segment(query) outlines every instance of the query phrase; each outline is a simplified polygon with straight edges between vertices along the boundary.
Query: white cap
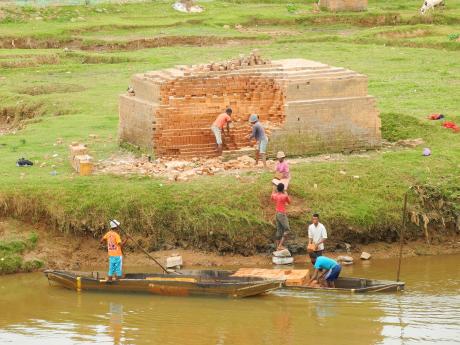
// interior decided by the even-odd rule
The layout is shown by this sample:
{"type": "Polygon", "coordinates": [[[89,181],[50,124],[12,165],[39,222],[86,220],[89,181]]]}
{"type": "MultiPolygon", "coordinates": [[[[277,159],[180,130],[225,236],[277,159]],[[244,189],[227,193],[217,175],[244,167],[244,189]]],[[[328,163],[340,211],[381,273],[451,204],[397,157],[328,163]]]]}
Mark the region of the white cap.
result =
{"type": "Polygon", "coordinates": [[[111,220],[109,224],[110,224],[110,227],[111,229],[116,228],[120,225],[120,222],[114,219],[112,220],[111,220]]]}
{"type": "Polygon", "coordinates": [[[284,152],[283,151],[279,151],[277,154],[277,159],[285,158],[286,157],[284,152]]]}

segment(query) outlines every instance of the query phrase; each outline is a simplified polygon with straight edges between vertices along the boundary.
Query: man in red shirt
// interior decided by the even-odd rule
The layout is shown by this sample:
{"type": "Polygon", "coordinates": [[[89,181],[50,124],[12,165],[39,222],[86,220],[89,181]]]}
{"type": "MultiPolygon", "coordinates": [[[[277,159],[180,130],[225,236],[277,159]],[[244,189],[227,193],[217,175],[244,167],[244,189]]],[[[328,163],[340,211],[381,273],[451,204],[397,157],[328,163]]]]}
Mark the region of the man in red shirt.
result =
{"type": "Polygon", "coordinates": [[[227,108],[225,112],[220,114],[216,119],[211,127],[211,129],[215,136],[217,146],[217,150],[219,155],[222,155],[223,148],[222,133],[225,126],[227,127],[227,134],[231,133],[230,132],[230,127],[229,125],[232,120],[231,117],[232,113],[232,109],[231,108],[227,108]]]}
{"type": "Polygon", "coordinates": [[[291,200],[287,193],[284,190],[284,183],[279,183],[276,187],[276,192],[274,186],[272,191],[271,200],[276,203],[276,235],[275,242],[276,250],[281,250],[286,248],[282,245],[286,239],[286,238],[289,233],[290,229],[288,218],[286,212],[286,204],[290,204],[291,200]]]}

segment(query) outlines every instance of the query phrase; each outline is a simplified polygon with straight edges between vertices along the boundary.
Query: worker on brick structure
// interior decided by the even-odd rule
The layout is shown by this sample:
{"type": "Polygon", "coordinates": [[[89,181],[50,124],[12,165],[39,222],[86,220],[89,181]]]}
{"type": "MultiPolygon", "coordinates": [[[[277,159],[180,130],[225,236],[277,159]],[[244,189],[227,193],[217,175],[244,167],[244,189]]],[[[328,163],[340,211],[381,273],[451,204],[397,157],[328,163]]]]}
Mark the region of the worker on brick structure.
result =
{"type": "Polygon", "coordinates": [[[272,191],[271,200],[275,202],[276,206],[276,214],[275,218],[276,226],[275,247],[277,251],[285,249],[283,245],[290,231],[289,221],[286,212],[286,205],[291,203],[291,200],[287,193],[285,192],[283,183],[279,183],[276,187],[274,185],[272,191]]]}
{"type": "Polygon", "coordinates": [[[215,136],[217,146],[217,150],[219,155],[222,155],[223,148],[222,133],[224,129],[225,125],[227,128],[227,132],[229,135],[230,131],[230,125],[229,125],[232,120],[231,117],[232,113],[232,109],[231,108],[227,108],[224,113],[221,113],[216,119],[211,127],[211,129],[215,136]]]}
{"type": "Polygon", "coordinates": [[[309,225],[308,230],[308,236],[309,240],[307,248],[312,264],[314,265],[316,261],[316,258],[323,255],[324,247],[324,243],[327,238],[327,232],[325,226],[319,222],[319,214],[315,213],[312,217],[312,224],[309,225]]]}
{"type": "Polygon", "coordinates": [[[122,247],[126,244],[127,240],[122,241],[120,236],[117,231],[118,227],[120,226],[120,222],[116,220],[111,220],[109,224],[111,229],[102,237],[101,242],[102,245],[105,241],[107,243],[107,247],[109,258],[109,268],[107,281],[115,280],[122,277],[122,247]]]}
{"type": "Polygon", "coordinates": [[[268,143],[268,139],[266,135],[263,127],[260,122],[257,114],[251,114],[249,120],[252,126],[252,133],[248,136],[249,140],[255,139],[257,143],[256,148],[256,160],[255,164],[258,165],[259,159],[261,159],[263,163],[264,168],[267,168],[266,161],[266,152],[268,143]]]}
{"type": "Polygon", "coordinates": [[[283,183],[285,191],[287,191],[290,180],[290,174],[289,167],[288,163],[285,158],[286,157],[284,152],[283,151],[279,151],[276,156],[278,160],[278,161],[275,168],[275,178],[272,180],[273,184],[278,185],[279,183],[283,183]]]}

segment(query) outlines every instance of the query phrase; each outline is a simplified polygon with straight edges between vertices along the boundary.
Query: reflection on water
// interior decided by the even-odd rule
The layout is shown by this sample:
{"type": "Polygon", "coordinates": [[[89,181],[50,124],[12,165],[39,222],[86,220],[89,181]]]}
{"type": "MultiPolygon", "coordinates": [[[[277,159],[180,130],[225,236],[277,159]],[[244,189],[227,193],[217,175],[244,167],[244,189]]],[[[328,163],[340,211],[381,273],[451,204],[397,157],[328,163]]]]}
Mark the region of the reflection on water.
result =
{"type": "MultiPolygon", "coordinates": [[[[357,294],[279,290],[270,295],[239,300],[208,298],[181,298],[141,295],[90,293],[78,293],[57,287],[50,287],[42,274],[19,275],[0,277],[0,344],[135,344],[236,345],[255,344],[305,344],[312,342],[319,344],[381,344],[385,345],[408,344],[455,344],[460,334],[460,284],[458,263],[460,256],[411,258],[404,261],[402,275],[407,284],[407,291],[402,294],[357,294]]],[[[375,261],[344,268],[343,275],[393,279],[395,271],[395,261],[375,261]]]]}
{"type": "Polygon", "coordinates": [[[121,344],[122,329],[123,317],[123,305],[121,304],[111,302],[109,305],[110,323],[110,335],[112,336],[114,345],[118,345],[121,344]]]}

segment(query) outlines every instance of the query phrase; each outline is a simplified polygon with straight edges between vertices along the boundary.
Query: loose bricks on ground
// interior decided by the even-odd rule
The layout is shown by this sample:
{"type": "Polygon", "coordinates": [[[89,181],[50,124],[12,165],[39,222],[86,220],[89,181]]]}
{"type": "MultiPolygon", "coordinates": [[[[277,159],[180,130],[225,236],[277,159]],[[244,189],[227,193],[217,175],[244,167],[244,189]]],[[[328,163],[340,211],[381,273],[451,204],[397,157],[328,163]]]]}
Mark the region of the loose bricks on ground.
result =
{"type": "Polygon", "coordinates": [[[263,60],[258,56],[251,55],[249,60],[231,60],[225,63],[194,66],[185,66],[133,75],[131,82],[134,92],[121,95],[119,109],[120,119],[119,132],[120,140],[153,150],[156,155],[186,158],[215,155],[215,139],[210,129],[215,118],[229,106],[233,109],[233,126],[230,136],[226,136],[224,149],[228,152],[238,152],[250,145],[247,136],[250,132],[248,118],[251,113],[258,114],[263,125],[269,130],[269,154],[281,150],[292,155],[375,148],[381,144],[380,119],[374,98],[368,95],[368,82],[366,76],[340,67],[332,67],[318,62],[301,59],[293,59],[270,61],[263,60]]]}
{"type": "Polygon", "coordinates": [[[92,163],[93,158],[88,153],[88,148],[84,145],[75,142],[69,145],[70,157],[70,162],[72,166],[76,172],[83,176],[90,175],[93,170],[93,161],[92,163]]]}

